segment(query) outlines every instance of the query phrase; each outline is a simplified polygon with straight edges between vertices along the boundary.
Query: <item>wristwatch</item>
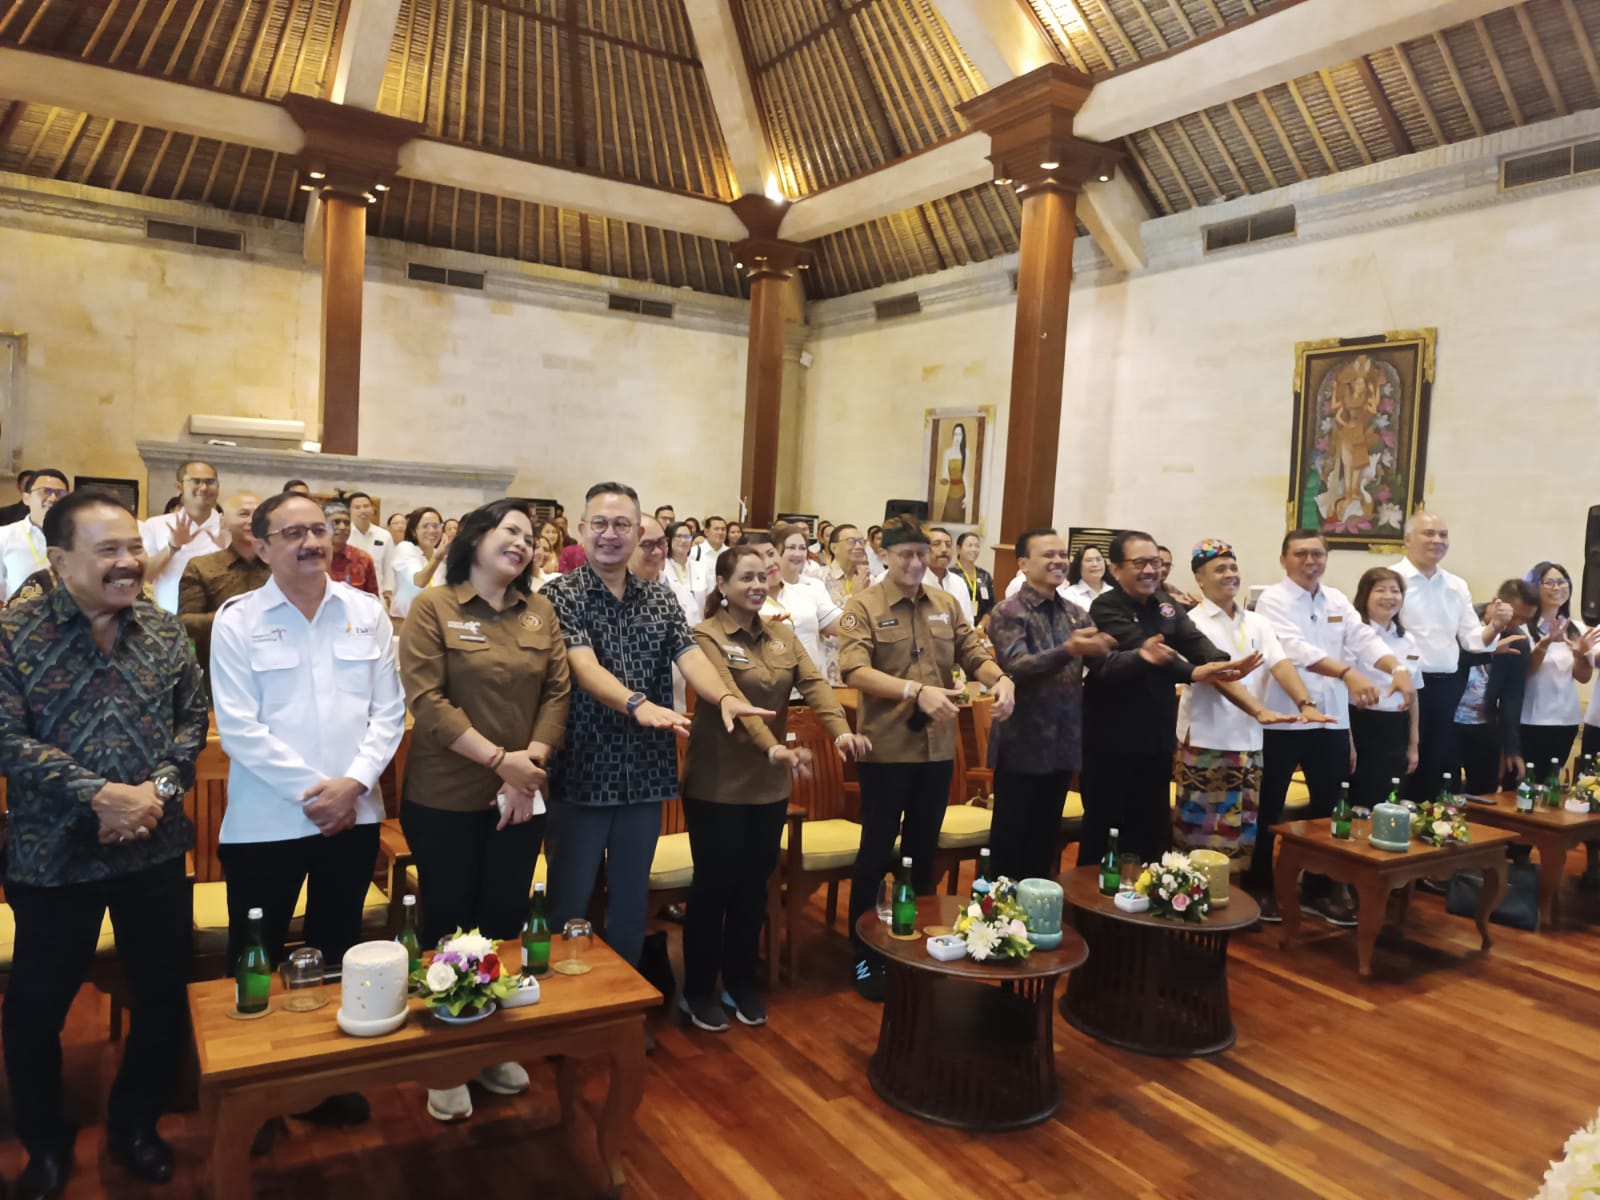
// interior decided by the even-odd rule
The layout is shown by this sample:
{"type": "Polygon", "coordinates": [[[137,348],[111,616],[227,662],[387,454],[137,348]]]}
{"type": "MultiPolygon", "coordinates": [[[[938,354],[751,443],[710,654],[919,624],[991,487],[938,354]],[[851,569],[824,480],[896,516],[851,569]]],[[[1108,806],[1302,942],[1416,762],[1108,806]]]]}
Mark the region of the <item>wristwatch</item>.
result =
{"type": "Polygon", "coordinates": [[[643,691],[635,691],[629,697],[626,704],[626,714],[630,717],[635,716],[637,709],[647,701],[648,697],[643,691]]]}
{"type": "Polygon", "coordinates": [[[156,796],[165,803],[178,798],[181,794],[181,787],[178,779],[175,774],[164,772],[153,777],[152,782],[156,796]]]}

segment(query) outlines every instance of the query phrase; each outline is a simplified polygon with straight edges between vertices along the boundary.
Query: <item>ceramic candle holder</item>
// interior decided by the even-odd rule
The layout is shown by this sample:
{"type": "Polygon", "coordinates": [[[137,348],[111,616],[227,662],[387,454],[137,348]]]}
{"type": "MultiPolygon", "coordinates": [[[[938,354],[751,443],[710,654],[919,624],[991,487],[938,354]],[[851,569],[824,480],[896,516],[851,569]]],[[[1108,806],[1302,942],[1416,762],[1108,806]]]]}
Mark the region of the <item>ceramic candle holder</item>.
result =
{"type": "Polygon", "coordinates": [[[1191,863],[1207,875],[1210,904],[1212,908],[1224,908],[1229,904],[1230,860],[1224,853],[1208,849],[1199,849],[1190,853],[1191,863]]]}
{"type": "Polygon", "coordinates": [[[1017,901],[1027,916],[1030,942],[1039,949],[1049,950],[1058,948],[1062,941],[1063,888],[1055,881],[1041,878],[1028,878],[1017,884],[1017,901]]]}
{"type": "Polygon", "coordinates": [[[1369,841],[1371,845],[1393,852],[1404,852],[1409,848],[1411,811],[1402,805],[1382,802],[1373,807],[1369,841]]]}

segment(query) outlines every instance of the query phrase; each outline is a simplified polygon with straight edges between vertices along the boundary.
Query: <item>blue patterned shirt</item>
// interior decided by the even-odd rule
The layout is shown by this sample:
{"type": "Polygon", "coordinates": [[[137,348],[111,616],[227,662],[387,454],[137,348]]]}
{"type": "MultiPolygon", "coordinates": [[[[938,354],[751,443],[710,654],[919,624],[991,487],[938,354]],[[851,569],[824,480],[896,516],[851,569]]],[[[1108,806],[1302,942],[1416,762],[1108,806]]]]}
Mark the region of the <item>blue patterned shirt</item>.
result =
{"type": "Polygon", "coordinates": [[[138,786],[166,767],[176,771],[183,792],[192,785],[194,760],[205,743],[209,719],[199,668],[180,619],[141,599],[121,615],[117,638],[109,655],[93,639],[90,622],[65,586],[0,612],[0,764],[8,780],[9,831],[4,875],[12,883],[53,886],[104,879],[141,870],[184,854],[193,846],[194,828],[184,812],[181,795],[167,803],[166,813],[147,839],[105,846],[98,842],[99,820],[89,804],[106,781],[138,786]]]}
{"type": "MultiPolygon", "coordinates": [[[[592,650],[600,664],[631,691],[643,692],[650,702],[669,708],[673,706],[672,663],[696,644],[679,603],[667,584],[629,576],[620,602],[587,562],[545,585],[541,593],[554,606],[567,648],[592,650]]],[[[579,685],[572,690],[565,749],[557,753],[551,769],[552,796],[558,802],[599,805],[660,802],[678,795],[676,736],[671,730],[644,729],[632,717],[604,706],[579,685]]]]}
{"type": "Polygon", "coordinates": [[[989,633],[997,663],[1014,680],[1016,704],[1011,719],[993,724],[990,737],[989,765],[996,770],[1029,775],[1080,770],[1082,757],[1083,661],[1066,650],[1065,643],[1075,630],[1093,626],[1083,610],[1054,591],[1047,597],[1025,585],[1019,593],[998,603],[990,614],[989,633]]]}

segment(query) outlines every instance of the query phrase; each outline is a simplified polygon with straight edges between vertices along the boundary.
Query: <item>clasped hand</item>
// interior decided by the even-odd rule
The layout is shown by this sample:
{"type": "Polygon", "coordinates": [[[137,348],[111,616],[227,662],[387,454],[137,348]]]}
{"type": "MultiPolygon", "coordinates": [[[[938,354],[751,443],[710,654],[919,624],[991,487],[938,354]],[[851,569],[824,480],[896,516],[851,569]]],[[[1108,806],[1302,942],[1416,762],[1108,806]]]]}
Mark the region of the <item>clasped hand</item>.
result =
{"type": "Polygon", "coordinates": [[[317,827],[324,836],[331,836],[355,826],[357,800],[368,790],[366,785],[351,777],[338,777],[319,782],[306,790],[301,799],[304,813],[317,827]]]}
{"type": "Polygon", "coordinates": [[[160,822],[164,811],[164,804],[156,794],[152,781],[137,785],[130,785],[107,782],[91,799],[91,808],[99,819],[98,839],[103,844],[114,844],[147,838],[160,822]]]}

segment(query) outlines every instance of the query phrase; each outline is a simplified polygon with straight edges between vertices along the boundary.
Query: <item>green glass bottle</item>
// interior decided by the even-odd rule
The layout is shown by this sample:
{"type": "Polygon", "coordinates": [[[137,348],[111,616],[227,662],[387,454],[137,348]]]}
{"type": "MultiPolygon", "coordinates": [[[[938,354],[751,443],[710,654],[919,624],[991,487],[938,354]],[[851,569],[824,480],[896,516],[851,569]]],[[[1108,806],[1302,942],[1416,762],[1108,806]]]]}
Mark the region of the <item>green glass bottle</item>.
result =
{"type": "Polygon", "coordinates": [[[247,915],[248,922],[247,939],[236,970],[236,1008],[242,1014],[254,1014],[264,1012],[268,1007],[271,982],[271,967],[264,945],[263,923],[264,917],[262,908],[250,908],[247,915]]]}
{"type": "Polygon", "coordinates": [[[1560,759],[1551,757],[1547,781],[1546,805],[1551,808],[1559,808],[1563,800],[1563,788],[1561,778],[1560,759]]]}
{"type": "Polygon", "coordinates": [[[546,910],[546,883],[536,881],[530,903],[528,917],[522,935],[522,974],[540,977],[548,974],[550,967],[551,929],[546,910]]]}
{"type": "Polygon", "coordinates": [[[991,852],[988,847],[983,847],[980,851],[976,874],[974,880],[974,895],[987,894],[987,888],[980,893],[976,886],[977,882],[981,880],[992,887],[995,877],[993,872],[991,852]]]}
{"type": "Polygon", "coordinates": [[[420,967],[422,954],[417,926],[416,895],[405,895],[402,901],[402,924],[395,940],[406,949],[408,957],[408,974],[415,971],[420,967]]]}
{"type": "Polygon", "coordinates": [[[1535,807],[1534,803],[1533,790],[1525,777],[1518,786],[1516,794],[1516,811],[1520,813],[1532,812],[1535,807]]]}
{"type": "Polygon", "coordinates": [[[1118,828],[1112,828],[1109,832],[1108,848],[1101,862],[1100,871],[1100,892],[1105,895],[1114,895],[1120,890],[1121,884],[1120,857],[1118,848],[1119,832],[1118,828]]]}
{"type": "Polygon", "coordinates": [[[912,859],[904,856],[896,873],[892,894],[892,909],[891,932],[897,936],[908,937],[915,933],[917,913],[916,897],[912,881],[912,859]]]}
{"type": "Polygon", "coordinates": [[[1440,791],[1438,797],[1439,802],[1450,807],[1455,807],[1455,799],[1452,778],[1448,771],[1442,774],[1440,791]]]}
{"type": "Polygon", "coordinates": [[[1352,823],[1352,811],[1349,798],[1349,783],[1341,783],[1340,797],[1332,815],[1331,833],[1333,838],[1341,840],[1351,839],[1352,823]]]}

